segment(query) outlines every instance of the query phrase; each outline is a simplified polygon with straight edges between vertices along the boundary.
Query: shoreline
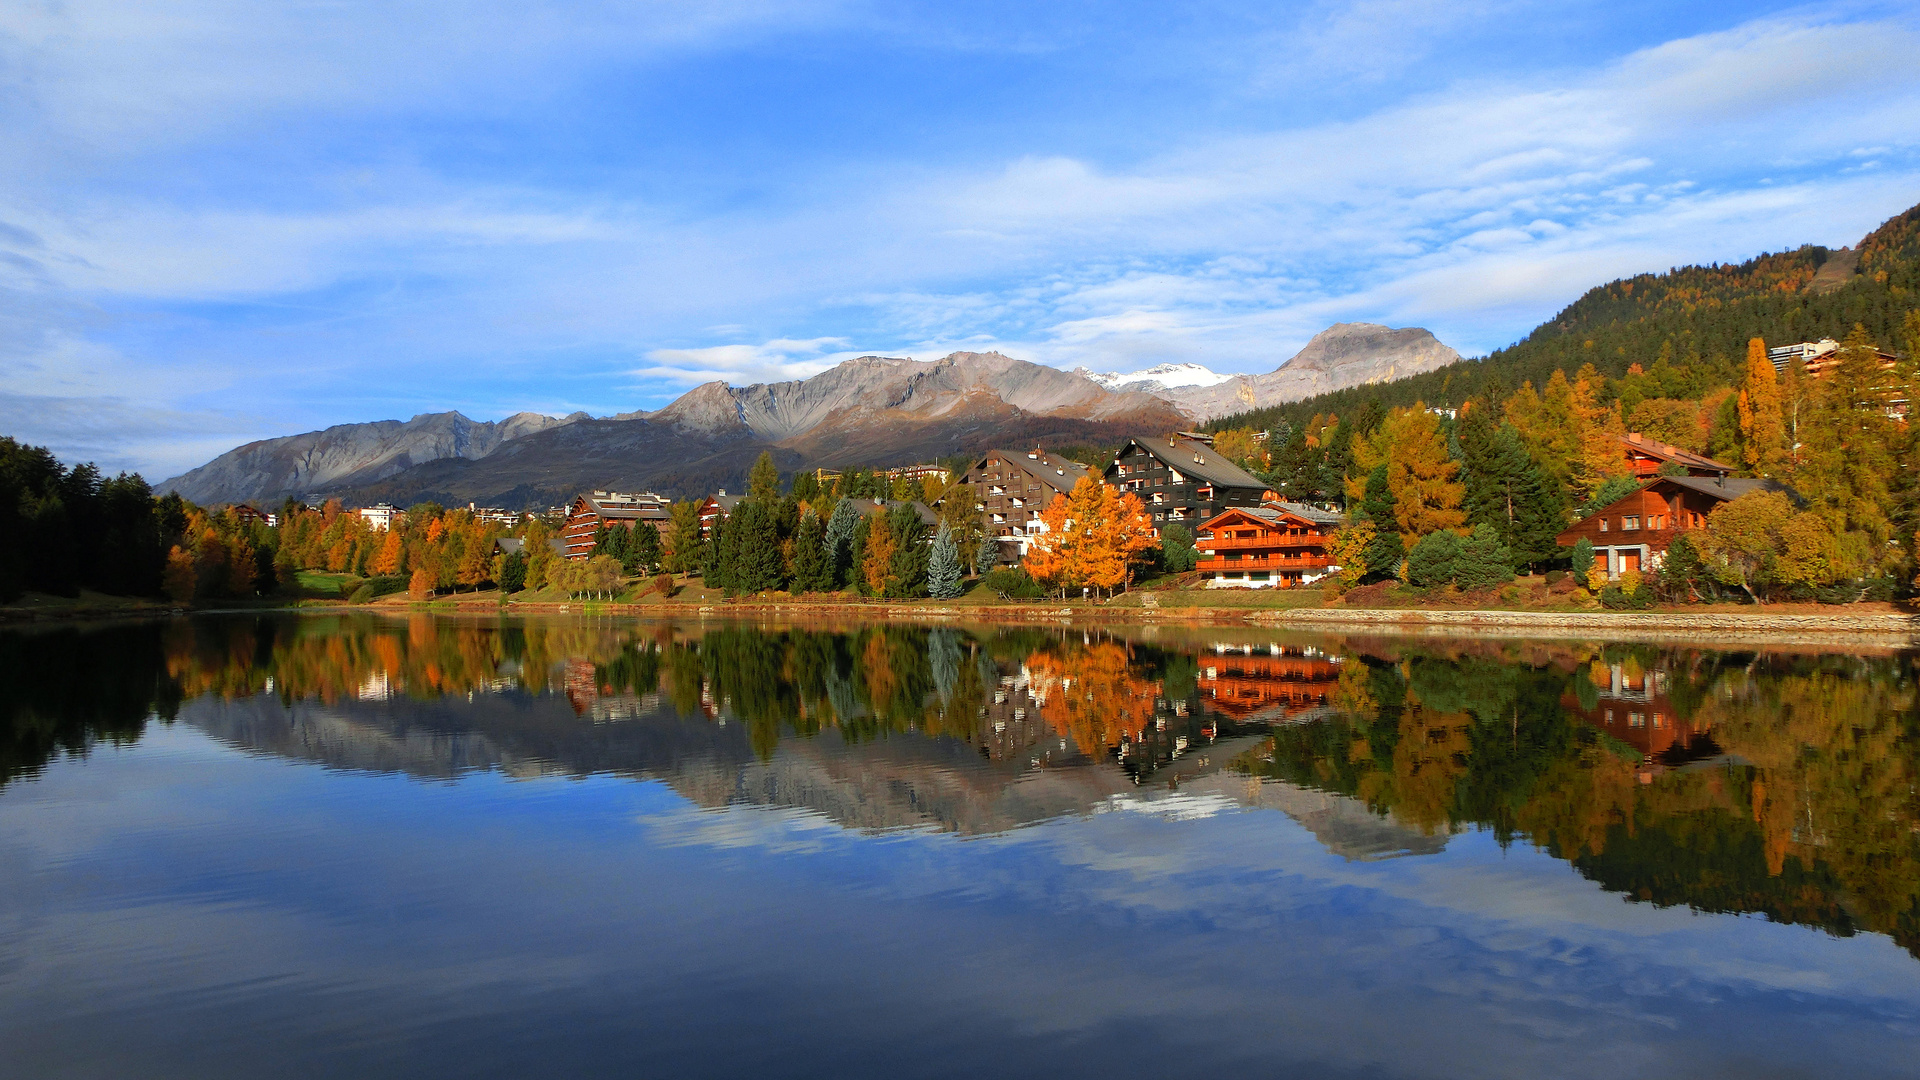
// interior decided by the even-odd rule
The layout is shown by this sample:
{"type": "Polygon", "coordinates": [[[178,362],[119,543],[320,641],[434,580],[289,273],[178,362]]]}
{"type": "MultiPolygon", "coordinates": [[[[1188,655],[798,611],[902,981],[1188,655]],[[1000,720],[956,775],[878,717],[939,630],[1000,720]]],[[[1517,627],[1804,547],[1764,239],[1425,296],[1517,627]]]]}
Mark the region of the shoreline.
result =
{"type": "Polygon", "coordinates": [[[1159,606],[1154,594],[1135,593],[1136,603],[959,603],[782,598],[641,603],[602,601],[530,601],[501,604],[496,593],[356,605],[326,601],[261,604],[230,603],[191,608],[142,604],[38,610],[0,609],[0,625],[17,626],[209,614],[275,611],[364,611],[386,615],[609,615],[641,619],[684,618],[713,619],[827,617],[893,621],[1076,625],[1129,624],[1256,629],[1303,632],[1360,630],[1422,636],[1460,635],[1527,638],[1603,637],[1614,640],[1703,640],[1761,643],[1798,640],[1834,644],[1851,637],[1870,638],[1883,648],[1891,637],[1920,646],[1920,614],[1893,612],[1770,612],[1745,610],[1631,612],[1609,611],[1524,611],[1492,609],[1159,606]]]}

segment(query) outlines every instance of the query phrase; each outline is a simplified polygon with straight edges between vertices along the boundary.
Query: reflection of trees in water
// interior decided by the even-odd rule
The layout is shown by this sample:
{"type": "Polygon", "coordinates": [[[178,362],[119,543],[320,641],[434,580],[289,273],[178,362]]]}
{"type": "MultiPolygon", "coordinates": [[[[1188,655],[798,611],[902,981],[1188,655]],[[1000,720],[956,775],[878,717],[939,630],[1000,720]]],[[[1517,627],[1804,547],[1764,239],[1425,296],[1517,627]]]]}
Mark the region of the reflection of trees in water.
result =
{"type": "Polygon", "coordinates": [[[150,716],[172,720],[182,699],[178,688],[166,670],[158,644],[159,627],[152,624],[125,624],[103,627],[0,633],[0,786],[17,777],[34,775],[57,753],[83,755],[99,740],[122,746],[138,740],[150,716]]]}
{"type": "Polygon", "coordinates": [[[1489,663],[1471,655],[1374,657],[1350,664],[1334,697],[1350,710],[1334,720],[1276,729],[1269,749],[1240,759],[1242,769],[1358,797],[1377,811],[1422,829],[1491,827],[1504,843],[1521,835],[1605,886],[1646,902],[1728,912],[1751,912],[1847,934],[1860,927],[1885,932],[1920,956],[1920,726],[1912,658],[1718,653],[1636,646],[1570,649],[1535,666],[1489,663]],[[1646,755],[1602,729],[1612,693],[1621,709],[1658,704],[1720,758],[1646,755]]]}
{"type": "MultiPolygon", "coordinates": [[[[1427,832],[1487,827],[1504,843],[1523,837],[1607,887],[1651,903],[1754,913],[1843,933],[1871,928],[1920,950],[1920,715],[1912,655],[1872,657],[1537,643],[1439,643],[1402,639],[1349,642],[1324,694],[1338,718],[1279,726],[1264,749],[1239,760],[1246,770],[1360,798],[1375,811],[1427,832]],[[1644,715],[1649,733],[1607,727],[1644,715]]],[[[138,738],[149,715],[171,716],[184,697],[274,694],[287,701],[438,697],[482,691],[565,692],[578,713],[619,720],[666,703],[684,717],[743,722],[756,753],[771,758],[781,739],[834,733],[851,744],[913,734],[958,739],[991,760],[1022,768],[1084,757],[1119,761],[1139,780],[1213,732],[1200,688],[1205,647],[1130,643],[1125,634],[873,626],[852,630],[551,621],[392,620],[351,614],[214,618],[5,633],[0,652],[0,783],[36,771],[54,754],[138,738]]]]}

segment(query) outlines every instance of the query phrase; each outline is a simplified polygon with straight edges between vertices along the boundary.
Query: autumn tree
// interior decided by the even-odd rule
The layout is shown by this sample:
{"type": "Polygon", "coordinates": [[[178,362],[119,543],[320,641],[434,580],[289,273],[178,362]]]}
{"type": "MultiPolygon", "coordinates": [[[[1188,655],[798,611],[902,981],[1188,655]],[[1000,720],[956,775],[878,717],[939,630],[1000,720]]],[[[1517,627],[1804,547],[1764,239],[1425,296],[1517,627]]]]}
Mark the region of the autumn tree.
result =
{"type": "Polygon", "coordinates": [[[870,596],[885,596],[893,558],[899,548],[885,509],[878,509],[868,517],[868,527],[860,574],[870,596]]]}
{"type": "Polygon", "coordinates": [[[1737,400],[1745,466],[1756,476],[1774,476],[1781,470],[1785,457],[1785,437],[1779,381],[1763,340],[1756,337],[1749,341],[1743,385],[1737,400]]]}
{"type": "Polygon", "coordinates": [[[779,471],[773,460],[770,451],[763,451],[756,460],[749,474],[749,488],[750,498],[754,501],[769,505],[779,500],[779,471]]]}
{"type": "Polygon", "coordinates": [[[1460,463],[1451,459],[1437,416],[1419,403],[1411,409],[1397,411],[1390,419],[1392,439],[1387,458],[1387,481],[1394,500],[1394,518],[1404,544],[1409,545],[1440,529],[1459,529],[1467,521],[1462,505],[1466,487],[1459,481],[1460,463]]]}

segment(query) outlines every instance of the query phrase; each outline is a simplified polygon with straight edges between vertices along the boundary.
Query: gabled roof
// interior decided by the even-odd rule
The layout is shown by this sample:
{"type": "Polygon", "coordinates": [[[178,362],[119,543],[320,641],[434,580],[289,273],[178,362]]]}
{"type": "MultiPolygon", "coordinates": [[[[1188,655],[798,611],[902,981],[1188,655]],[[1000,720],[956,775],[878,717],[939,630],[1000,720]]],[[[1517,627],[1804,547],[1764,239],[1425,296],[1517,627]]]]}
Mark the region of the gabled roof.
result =
{"type": "MultiPolygon", "coordinates": [[[[878,510],[889,509],[899,503],[863,498],[847,499],[862,516],[867,516],[878,510]]],[[[939,514],[922,501],[912,501],[912,505],[925,524],[936,527],[939,522],[939,514]]]]}
{"type": "Polygon", "coordinates": [[[1628,451],[1640,453],[1655,460],[1674,462],[1692,470],[1707,472],[1729,474],[1735,471],[1735,467],[1657,440],[1636,432],[1619,436],[1619,440],[1628,451]]]}
{"type": "Polygon", "coordinates": [[[1768,491],[1783,493],[1798,507],[1804,507],[1807,501],[1792,488],[1776,479],[1680,476],[1656,478],[1643,485],[1641,491],[1664,485],[1670,485],[1700,493],[1727,502],[1756,491],[1768,491]]]}
{"type": "Polygon", "coordinates": [[[1233,464],[1208,444],[1186,439],[1169,440],[1136,435],[1129,442],[1140,446],[1169,466],[1184,474],[1203,480],[1217,487],[1267,489],[1270,485],[1233,464]]]}
{"type": "Polygon", "coordinates": [[[722,513],[730,513],[748,496],[719,494],[708,497],[706,501],[713,503],[722,513]]]}
{"type": "MultiPolygon", "coordinates": [[[[513,537],[496,537],[495,542],[496,549],[502,553],[510,555],[524,551],[525,542],[523,538],[513,537]]],[[[549,548],[556,554],[564,556],[568,551],[564,538],[556,535],[549,538],[549,548]]]]}
{"type": "Polygon", "coordinates": [[[651,494],[628,495],[605,492],[577,495],[569,512],[585,503],[585,508],[603,519],[616,520],[666,520],[671,517],[663,499],[651,494]]]}
{"type": "Polygon", "coordinates": [[[1338,525],[1341,516],[1297,503],[1283,502],[1268,502],[1256,507],[1229,507],[1202,524],[1198,528],[1207,528],[1229,515],[1239,514],[1269,522],[1279,522],[1288,517],[1295,517],[1315,524],[1338,525]]]}
{"type": "Polygon", "coordinates": [[[1034,473],[1044,476],[1051,474],[1055,486],[1069,490],[1090,471],[1083,465],[1039,448],[1027,451],[1017,451],[997,449],[983,455],[972,467],[969,472],[982,468],[989,459],[997,456],[1034,473]]]}

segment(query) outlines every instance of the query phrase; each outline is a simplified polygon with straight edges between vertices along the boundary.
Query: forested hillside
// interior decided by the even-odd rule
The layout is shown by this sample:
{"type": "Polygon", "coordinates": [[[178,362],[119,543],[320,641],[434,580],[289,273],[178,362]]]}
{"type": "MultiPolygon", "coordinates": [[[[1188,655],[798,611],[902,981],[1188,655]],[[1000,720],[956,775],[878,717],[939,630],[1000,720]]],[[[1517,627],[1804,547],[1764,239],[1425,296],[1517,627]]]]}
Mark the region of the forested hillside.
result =
{"type": "Polygon", "coordinates": [[[1683,268],[1616,281],[1595,288],[1519,342],[1477,361],[1466,361],[1392,383],[1355,388],[1215,420],[1209,429],[1305,427],[1316,414],[1349,415],[1371,400],[1386,409],[1418,402],[1453,407],[1485,392],[1500,398],[1527,382],[1542,388],[1557,369],[1571,377],[1586,363],[1607,379],[1621,378],[1635,363],[1650,369],[1664,354],[1672,366],[1687,368],[1700,393],[1737,383],[1750,339],[1758,337],[1773,345],[1830,338],[1841,340],[1858,325],[1879,348],[1911,355],[1920,343],[1920,205],[1880,225],[1853,250],[1832,251],[1812,245],[1735,264],[1683,268]],[[1836,273],[1857,257],[1852,273],[1836,273]]]}

